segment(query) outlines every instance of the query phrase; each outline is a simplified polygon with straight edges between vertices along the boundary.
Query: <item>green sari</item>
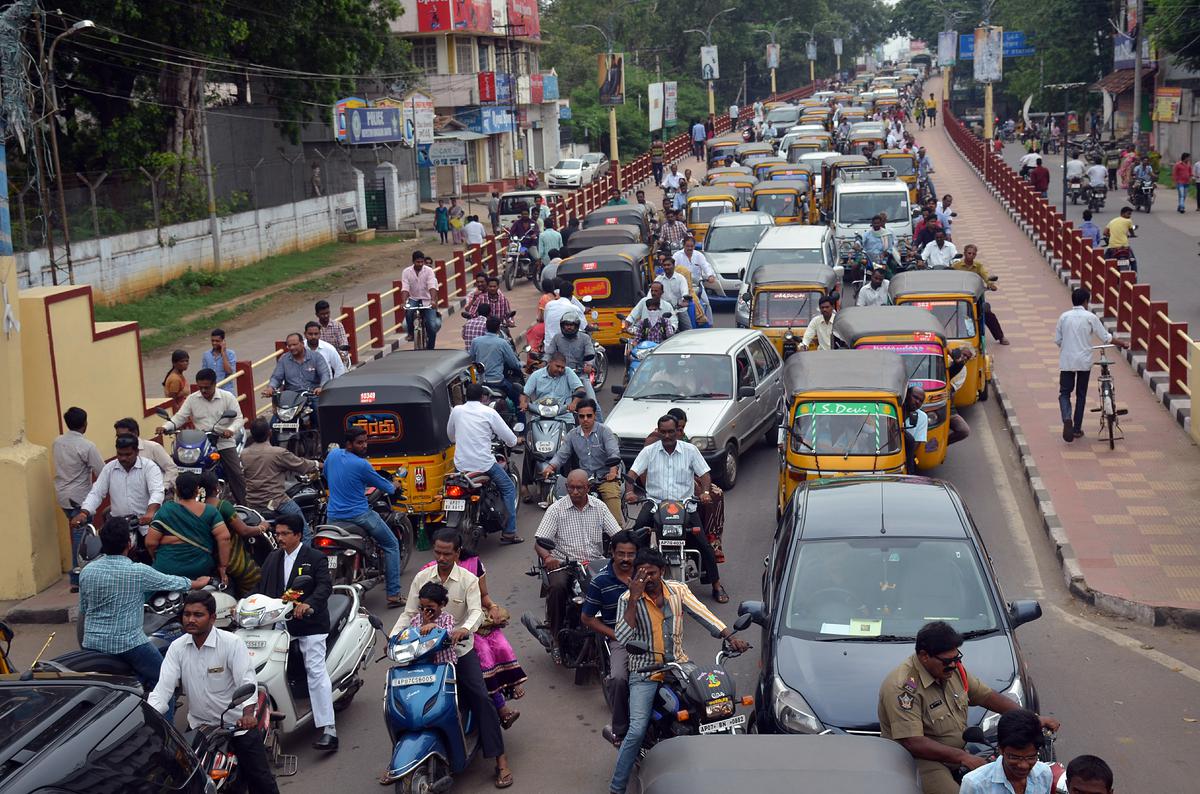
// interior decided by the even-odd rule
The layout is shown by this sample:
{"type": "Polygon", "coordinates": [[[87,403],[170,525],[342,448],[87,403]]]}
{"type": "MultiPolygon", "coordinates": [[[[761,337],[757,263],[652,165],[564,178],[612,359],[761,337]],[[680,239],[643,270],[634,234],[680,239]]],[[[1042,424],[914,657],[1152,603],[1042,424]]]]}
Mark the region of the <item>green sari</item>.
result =
{"type": "Polygon", "coordinates": [[[212,574],[217,566],[216,555],[216,541],[212,534],[213,528],[223,523],[220,513],[211,506],[206,506],[202,514],[198,517],[180,503],[172,501],[163,505],[156,514],[150,526],[164,534],[173,536],[182,542],[159,545],[152,567],[162,572],[192,579],[212,574]]]}

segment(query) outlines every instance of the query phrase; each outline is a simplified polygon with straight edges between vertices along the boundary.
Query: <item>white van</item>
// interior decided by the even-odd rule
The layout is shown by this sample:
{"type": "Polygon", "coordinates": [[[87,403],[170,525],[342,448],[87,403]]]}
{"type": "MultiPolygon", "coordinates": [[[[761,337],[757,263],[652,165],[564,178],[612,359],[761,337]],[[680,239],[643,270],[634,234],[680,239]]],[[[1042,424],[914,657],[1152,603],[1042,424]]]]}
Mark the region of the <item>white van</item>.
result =
{"type": "Polygon", "coordinates": [[[501,227],[507,229],[516,219],[522,210],[532,210],[535,197],[541,196],[552,210],[558,202],[564,200],[564,194],[558,191],[542,190],[521,190],[505,193],[500,196],[499,210],[500,222],[501,227]]]}
{"type": "MultiPolygon", "coordinates": [[[[788,225],[774,226],[766,231],[751,254],[744,273],[740,274],[742,285],[748,284],[753,272],[757,267],[768,264],[822,264],[834,269],[840,283],[843,269],[838,265],[836,248],[831,228],[826,225],[788,225]]],[[[740,327],[749,327],[749,303],[744,292],[735,305],[735,320],[740,327]]]]}

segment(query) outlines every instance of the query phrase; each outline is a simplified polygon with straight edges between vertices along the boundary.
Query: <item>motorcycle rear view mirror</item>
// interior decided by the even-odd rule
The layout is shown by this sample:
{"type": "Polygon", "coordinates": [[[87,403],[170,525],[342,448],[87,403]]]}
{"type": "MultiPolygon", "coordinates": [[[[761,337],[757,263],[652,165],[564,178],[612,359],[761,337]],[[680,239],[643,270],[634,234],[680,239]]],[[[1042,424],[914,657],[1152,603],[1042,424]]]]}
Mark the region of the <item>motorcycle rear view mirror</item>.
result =
{"type": "Polygon", "coordinates": [[[546,538],[536,538],[535,542],[538,547],[548,551],[554,551],[556,548],[556,544],[554,540],[546,538]]]}
{"type": "Polygon", "coordinates": [[[160,408],[155,409],[155,414],[160,417],[169,420],[171,415],[164,409],[160,407],[160,408]]]}
{"type": "Polygon", "coordinates": [[[312,586],[313,582],[313,577],[307,574],[302,574],[293,579],[291,589],[300,590],[304,590],[312,586]]]}
{"type": "Polygon", "coordinates": [[[257,685],[253,683],[248,683],[240,686],[232,693],[229,706],[227,710],[231,709],[240,704],[256,693],[257,689],[257,685]]]}
{"type": "Polygon", "coordinates": [[[84,534],[81,540],[78,553],[80,559],[86,562],[89,562],[98,558],[102,552],[101,542],[98,536],[90,532],[84,534]]]}
{"type": "Polygon", "coordinates": [[[982,744],[986,744],[986,737],[982,729],[978,726],[972,726],[963,731],[962,738],[965,743],[982,744]]]}
{"type": "Polygon", "coordinates": [[[525,429],[525,424],[521,422],[517,422],[517,423],[513,425],[512,429],[515,434],[522,433],[525,429]]]}
{"type": "Polygon", "coordinates": [[[230,409],[225,411],[221,415],[221,419],[233,419],[238,416],[238,412],[234,410],[230,409]]]}

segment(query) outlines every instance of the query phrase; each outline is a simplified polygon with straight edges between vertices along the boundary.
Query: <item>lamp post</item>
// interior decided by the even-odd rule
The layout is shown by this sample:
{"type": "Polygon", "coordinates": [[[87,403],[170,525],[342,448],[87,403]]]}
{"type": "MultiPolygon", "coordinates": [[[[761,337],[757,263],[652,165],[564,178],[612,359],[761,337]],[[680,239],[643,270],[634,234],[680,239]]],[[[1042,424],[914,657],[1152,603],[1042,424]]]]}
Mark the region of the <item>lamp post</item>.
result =
{"type": "MultiPolygon", "coordinates": [[[[722,10],[713,15],[705,29],[687,29],[682,32],[689,33],[698,33],[704,35],[705,39],[705,46],[712,47],[712,25],[719,16],[735,11],[737,7],[731,7],[722,10]]],[[[713,80],[707,80],[708,103],[709,116],[715,116],[715,101],[713,85],[713,80]]]]}
{"type": "MultiPolygon", "coordinates": [[[[769,37],[769,44],[773,47],[777,46],[777,35],[779,27],[785,23],[792,21],[793,17],[788,16],[778,20],[773,24],[768,26],[764,25],[756,30],[757,33],[766,33],[769,37]]],[[[776,78],[777,66],[770,66],[771,94],[773,96],[777,93],[776,78]]]]}
{"type": "Polygon", "coordinates": [[[69,226],[66,207],[58,142],[56,118],[59,109],[56,92],[54,73],[54,60],[56,48],[61,40],[82,30],[96,27],[92,20],[85,19],[77,22],[55,37],[51,44],[47,58],[46,69],[46,80],[49,86],[51,105],[49,116],[53,159],[60,216],[64,238],[64,249],[67,262],[69,283],[74,284],[73,264],[71,257],[69,226]]]}
{"type": "Polygon", "coordinates": [[[1068,182],[1066,168],[1068,157],[1067,149],[1068,133],[1069,94],[1070,90],[1086,86],[1082,81],[1073,83],[1051,84],[1043,85],[1044,89],[1061,91],[1063,95],[1063,103],[1064,111],[1062,123],[1062,139],[1061,144],[1063,155],[1063,165],[1062,188],[1063,192],[1062,205],[1064,213],[1068,200],[1068,182]]]}

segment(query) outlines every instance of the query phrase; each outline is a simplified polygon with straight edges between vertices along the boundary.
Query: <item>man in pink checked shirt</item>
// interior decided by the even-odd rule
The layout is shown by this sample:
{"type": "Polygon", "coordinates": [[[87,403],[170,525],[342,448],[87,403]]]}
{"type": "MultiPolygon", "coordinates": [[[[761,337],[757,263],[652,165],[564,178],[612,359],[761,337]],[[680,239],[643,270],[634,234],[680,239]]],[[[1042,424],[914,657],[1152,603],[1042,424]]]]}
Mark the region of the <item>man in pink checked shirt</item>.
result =
{"type": "Polygon", "coordinates": [[[407,341],[413,341],[413,327],[416,311],[422,311],[426,331],[427,349],[434,349],[437,333],[440,327],[440,319],[435,308],[439,284],[422,251],[415,251],[412,255],[412,265],[404,269],[401,275],[401,299],[406,307],[406,315],[407,341]]]}

